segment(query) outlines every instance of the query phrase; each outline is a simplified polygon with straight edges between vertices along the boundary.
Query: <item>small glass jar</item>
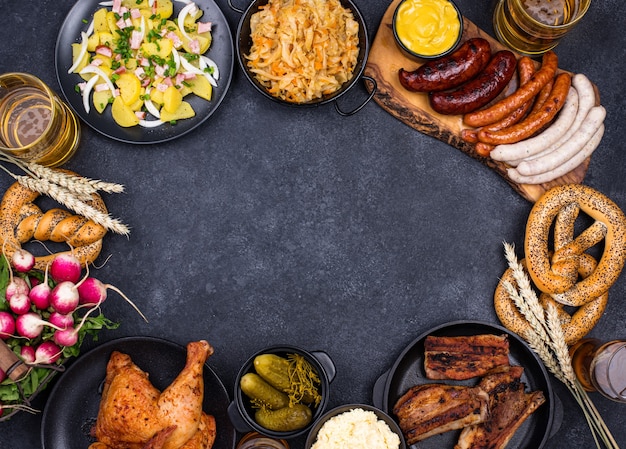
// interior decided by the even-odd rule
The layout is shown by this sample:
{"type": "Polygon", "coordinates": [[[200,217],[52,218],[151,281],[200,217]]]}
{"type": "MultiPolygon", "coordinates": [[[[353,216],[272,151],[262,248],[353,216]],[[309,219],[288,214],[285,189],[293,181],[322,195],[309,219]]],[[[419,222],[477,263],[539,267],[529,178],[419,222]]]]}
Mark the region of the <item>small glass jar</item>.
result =
{"type": "Polygon", "coordinates": [[[617,402],[626,403],[626,340],[614,340],[603,343],[595,339],[583,339],[569,350],[572,355],[572,364],[578,379],[585,390],[590,391],[597,391],[607,398],[617,402]]]}
{"type": "Polygon", "coordinates": [[[281,439],[275,439],[267,437],[257,432],[250,432],[245,435],[239,442],[236,449],[289,449],[289,444],[285,440],[281,439]]]}

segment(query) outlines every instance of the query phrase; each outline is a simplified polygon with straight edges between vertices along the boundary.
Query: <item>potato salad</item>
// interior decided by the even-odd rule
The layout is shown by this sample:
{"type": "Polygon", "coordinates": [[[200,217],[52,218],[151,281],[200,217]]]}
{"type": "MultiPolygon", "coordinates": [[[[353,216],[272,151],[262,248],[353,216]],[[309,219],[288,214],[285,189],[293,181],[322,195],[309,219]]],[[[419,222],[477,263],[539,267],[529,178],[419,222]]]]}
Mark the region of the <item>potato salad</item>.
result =
{"type": "Polygon", "coordinates": [[[93,108],[101,114],[109,109],[115,122],[122,127],[154,127],[194,117],[196,112],[185,97],[192,94],[209,101],[219,78],[219,70],[215,62],[205,55],[212,43],[211,22],[201,20],[204,12],[192,1],[175,0],[185,4],[175,18],[172,0],[114,0],[100,3],[102,7],[96,10],[86,31],[82,32],[80,42],[72,44],[73,65],[68,69],[68,73],[77,73],[82,79],[75,88],[82,96],[84,109],[88,112],[93,108]]]}

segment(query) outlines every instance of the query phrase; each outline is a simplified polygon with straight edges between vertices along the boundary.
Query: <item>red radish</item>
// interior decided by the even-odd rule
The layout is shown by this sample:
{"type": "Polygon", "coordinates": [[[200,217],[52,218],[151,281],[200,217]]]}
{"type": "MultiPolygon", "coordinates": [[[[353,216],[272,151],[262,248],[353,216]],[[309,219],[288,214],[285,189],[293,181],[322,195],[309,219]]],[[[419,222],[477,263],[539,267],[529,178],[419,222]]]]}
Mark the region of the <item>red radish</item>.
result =
{"type": "Polygon", "coordinates": [[[52,291],[50,297],[50,304],[54,309],[56,311],[62,314],[68,314],[73,312],[79,304],[79,295],[77,286],[74,282],[68,281],[63,281],[56,285],[52,291]]]}
{"type": "Polygon", "coordinates": [[[10,308],[15,314],[20,315],[27,313],[30,309],[31,303],[29,296],[22,293],[16,294],[12,296],[8,302],[10,308]]]}
{"type": "Polygon", "coordinates": [[[60,358],[62,351],[58,345],[51,341],[45,341],[38,346],[35,352],[35,364],[51,364],[55,362],[60,358]]]}
{"type": "Polygon", "coordinates": [[[29,291],[28,285],[24,279],[20,277],[13,277],[11,272],[11,279],[9,283],[6,288],[5,297],[9,301],[13,295],[18,294],[24,294],[28,295],[29,291]]]}
{"type": "Polygon", "coordinates": [[[38,283],[31,288],[29,295],[31,301],[38,309],[43,310],[47,309],[50,305],[50,296],[52,290],[48,283],[48,267],[46,266],[45,274],[44,279],[41,283],[38,283]]]}
{"type": "Polygon", "coordinates": [[[15,320],[12,314],[4,311],[0,311],[0,339],[6,340],[14,335],[15,331],[15,320]]]}
{"type": "Polygon", "coordinates": [[[35,265],[35,257],[29,252],[21,248],[15,251],[11,259],[12,264],[16,271],[23,273],[30,271],[35,265]]]}
{"type": "Polygon", "coordinates": [[[52,262],[50,268],[50,274],[53,280],[58,283],[65,281],[70,281],[74,283],[77,283],[81,277],[82,269],[80,262],[72,253],[66,252],[68,253],[62,253],[56,256],[52,262]]]}
{"type": "Polygon", "coordinates": [[[35,349],[31,346],[22,346],[20,350],[20,354],[22,358],[27,364],[33,364],[36,358],[35,349]]]}
{"type": "Polygon", "coordinates": [[[58,312],[52,312],[48,319],[50,323],[64,330],[74,325],[74,318],[72,314],[62,314],[58,312]]]}
{"type": "Polygon", "coordinates": [[[143,314],[132,301],[117,288],[112,285],[103,283],[98,279],[91,277],[87,277],[79,284],[77,288],[81,304],[89,304],[98,305],[105,301],[107,297],[107,290],[112,290],[116,292],[134,308],[142,317],[147,323],[148,321],[143,314]]]}
{"type": "Polygon", "coordinates": [[[63,330],[56,330],[53,337],[54,342],[62,346],[69,346],[69,347],[73,346],[77,343],[78,339],[78,330],[71,327],[63,330]]]}
{"type": "Polygon", "coordinates": [[[42,319],[40,315],[34,312],[30,312],[19,316],[18,316],[15,322],[15,326],[18,334],[24,337],[32,339],[38,337],[43,330],[44,326],[49,326],[57,329],[59,328],[42,319]]]}

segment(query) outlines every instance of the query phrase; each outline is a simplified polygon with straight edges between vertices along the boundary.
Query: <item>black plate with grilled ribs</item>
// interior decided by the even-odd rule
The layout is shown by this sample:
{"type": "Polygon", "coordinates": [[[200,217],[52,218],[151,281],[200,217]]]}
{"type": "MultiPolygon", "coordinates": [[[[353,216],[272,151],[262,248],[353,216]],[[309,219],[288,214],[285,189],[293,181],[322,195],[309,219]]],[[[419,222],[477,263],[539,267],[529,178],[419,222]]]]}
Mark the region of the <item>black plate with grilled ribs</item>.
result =
{"type": "MultiPolygon", "coordinates": [[[[541,449],[549,438],[554,412],[554,397],[548,374],[542,362],[520,337],[501,326],[477,321],[459,321],[444,324],[429,330],[418,337],[403,350],[389,371],[383,374],[375,384],[373,400],[374,404],[393,417],[393,408],[398,399],[413,386],[430,383],[441,382],[456,385],[476,385],[480,379],[476,378],[460,381],[449,380],[443,381],[427,379],[424,368],[424,343],[427,336],[461,336],[491,334],[498,335],[507,334],[509,342],[509,357],[511,365],[519,365],[525,368],[521,380],[525,383],[528,391],[540,390],[545,394],[546,402],[528,418],[515,433],[507,445],[507,449],[541,449]]],[[[436,435],[416,443],[412,447],[422,449],[453,449],[461,431],[456,430],[436,435]]]]}

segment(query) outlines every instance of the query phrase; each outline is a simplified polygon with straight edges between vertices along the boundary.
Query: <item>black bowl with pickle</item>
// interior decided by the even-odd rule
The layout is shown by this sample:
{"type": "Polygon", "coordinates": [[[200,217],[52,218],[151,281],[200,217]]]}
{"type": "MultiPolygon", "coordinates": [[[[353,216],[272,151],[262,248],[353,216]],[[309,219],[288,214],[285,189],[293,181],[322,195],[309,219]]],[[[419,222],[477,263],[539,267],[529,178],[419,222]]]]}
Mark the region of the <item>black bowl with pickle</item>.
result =
{"type": "Polygon", "coordinates": [[[234,389],[234,399],[228,409],[228,414],[236,430],[242,433],[254,431],[272,438],[290,439],[307,433],[314,423],[325,411],[329,396],[330,384],[334,378],[336,370],[332,359],[323,351],[309,351],[293,346],[274,346],[260,350],[252,355],[242,366],[236,378],[234,389]]]}

